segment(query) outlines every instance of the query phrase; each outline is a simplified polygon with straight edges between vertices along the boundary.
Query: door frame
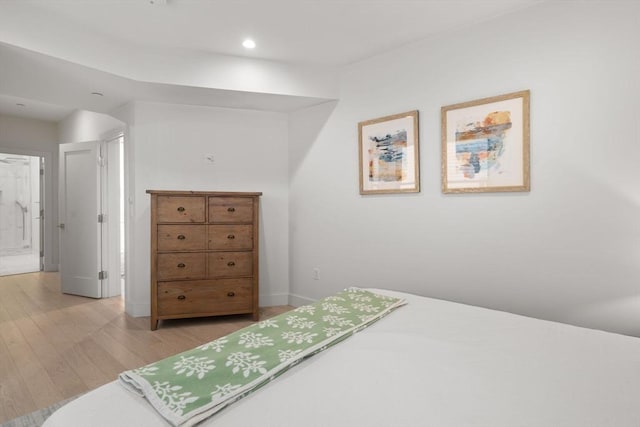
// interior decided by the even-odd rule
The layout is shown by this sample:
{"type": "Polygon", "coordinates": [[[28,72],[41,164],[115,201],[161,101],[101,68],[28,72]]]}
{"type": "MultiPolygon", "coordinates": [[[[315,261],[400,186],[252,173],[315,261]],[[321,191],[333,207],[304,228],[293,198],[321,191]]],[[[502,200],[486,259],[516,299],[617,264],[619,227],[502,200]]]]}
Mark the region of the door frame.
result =
{"type": "Polygon", "coordinates": [[[0,146],[0,152],[10,154],[31,156],[44,158],[44,184],[40,190],[44,192],[44,196],[41,200],[41,207],[44,211],[44,219],[40,221],[44,224],[44,241],[39,242],[41,249],[44,253],[44,271],[58,271],[58,251],[53,249],[58,247],[57,229],[54,224],[57,224],[58,219],[57,198],[53,196],[57,193],[57,183],[54,190],[54,167],[57,175],[57,166],[54,166],[54,161],[57,165],[57,153],[46,151],[34,150],[11,147],[0,146]]]}
{"type": "MultiPolygon", "coordinates": [[[[102,145],[102,156],[107,160],[102,172],[102,212],[106,215],[106,220],[103,224],[102,252],[107,254],[102,260],[107,260],[103,268],[108,271],[108,278],[103,283],[103,297],[113,297],[121,294],[121,280],[120,273],[121,269],[120,248],[125,242],[120,242],[120,199],[125,197],[126,193],[124,188],[120,189],[120,154],[117,145],[120,138],[126,141],[124,130],[121,129],[101,135],[102,145]],[[119,194],[122,189],[123,195],[119,194]]],[[[123,219],[126,226],[126,212],[123,219]]],[[[124,158],[124,145],[122,155],[124,158]]]]}

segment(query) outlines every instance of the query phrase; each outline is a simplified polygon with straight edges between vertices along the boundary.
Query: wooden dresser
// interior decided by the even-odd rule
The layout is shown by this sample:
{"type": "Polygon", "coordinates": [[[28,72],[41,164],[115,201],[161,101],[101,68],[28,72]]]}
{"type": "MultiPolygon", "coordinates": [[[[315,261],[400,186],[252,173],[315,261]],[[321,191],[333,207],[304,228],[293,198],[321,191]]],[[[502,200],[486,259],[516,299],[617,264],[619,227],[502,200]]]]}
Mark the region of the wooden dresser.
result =
{"type": "Polygon", "coordinates": [[[252,314],[254,321],[259,319],[258,297],[259,293],[258,261],[259,237],[259,198],[262,193],[146,190],[151,196],[151,330],[157,329],[158,320],[236,314],[252,314]]]}

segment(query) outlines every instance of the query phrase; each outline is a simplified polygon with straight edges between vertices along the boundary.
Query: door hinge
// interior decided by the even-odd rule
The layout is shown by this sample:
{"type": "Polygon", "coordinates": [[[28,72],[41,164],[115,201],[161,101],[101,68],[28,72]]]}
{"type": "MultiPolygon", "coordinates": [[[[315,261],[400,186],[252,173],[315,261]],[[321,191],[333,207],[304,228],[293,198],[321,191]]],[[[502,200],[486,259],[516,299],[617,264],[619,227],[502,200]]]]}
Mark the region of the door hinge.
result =
{"type": "Polygon", "coordinates": [[[104,280],[108,278],[108,276],[107,271],[102,271],[98,272],[98,279],[100,280],[104,280]]]}
{"type": "Polygon", "coordinates": [[[105,221],[105,215],[103,214],[98,214],[98,223],[104,223],[105,221]]]}

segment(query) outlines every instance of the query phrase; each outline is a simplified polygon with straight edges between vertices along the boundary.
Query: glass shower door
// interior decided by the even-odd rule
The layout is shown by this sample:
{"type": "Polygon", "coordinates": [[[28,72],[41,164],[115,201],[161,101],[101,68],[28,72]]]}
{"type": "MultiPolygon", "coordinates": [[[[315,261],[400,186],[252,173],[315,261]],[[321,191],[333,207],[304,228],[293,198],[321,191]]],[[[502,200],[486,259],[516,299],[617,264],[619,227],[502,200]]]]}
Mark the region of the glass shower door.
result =
{"type": "Polygon", "coordinates": [[[0,275],[16,274],[40,271],[40,179],[41,157],[0,153],[0,275]]]}

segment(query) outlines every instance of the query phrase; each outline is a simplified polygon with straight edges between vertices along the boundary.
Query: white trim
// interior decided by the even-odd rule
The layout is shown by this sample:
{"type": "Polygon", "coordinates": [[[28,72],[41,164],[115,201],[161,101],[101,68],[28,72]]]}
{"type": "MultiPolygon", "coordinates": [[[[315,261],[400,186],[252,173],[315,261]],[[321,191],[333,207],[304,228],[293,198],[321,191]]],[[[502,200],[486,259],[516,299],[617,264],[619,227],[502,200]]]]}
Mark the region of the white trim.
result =
{"type": "Polygon", "coordinates": [[[285,293],[286,294],[280,294],[260,295],[259,299],[261,307],[278,306],[283,305],[288,305],[289,295],[285,293]]]}
{"type": "Polygon", "coordinates": [[[100,139],[109,142],[109,141],[117,139],[122,136],[124,137],[125,131],[125,127],[123,126],[124,127],[119,127],[100,134],[100,139]]]}
{"type": "Polygon", "coordinates": [[[146,317],[150,316],[150,303],[134,303],[128,302],[125,298],[126,313],[133,317],[146,317]]]}
{"type": "Polygon", "coordinates": [[[129,274],[127,266],[129,247],[127,243],[127,230],[129,223],[127,200],[128,200],[127,173],[127,158],[126,154],[127,146],[127,134],[128,126],[124,125],[99,134],[106,143],[108,156],[107,165],[107,187],[104,212],[107,216],[107,228],[110,241],[109,265],[107,269],[109,273],[108,288],[104,296],[109,297],[120,295],[121,285],[120,233],[119,208],[120,196],[125,202],[124,222],[125,234],[124,238],[125,254],[125,273],[124,282],[125,286],[123,298],[125,299],[125,312],[132,315],[128,308],[127,301],[127,285],[129,278],[129,274]],[[112,143],[120,138],[123,138],[123,148],[125,184],[124,195],[120,195],[119,177],[120,153],[117,149],[114,154],[112,143]],[[117,192],[110,191],[117,180],[117,192]],[[117,163],[117,172],[113,167],[113,163],[117,163]],[[115,216],[119,219],[114,221],[115,216]]]}
{"type": "Polygon", "coordinates": [[[102,258],[107,264],[102,266],[108,273],[108,278],[103,283],[103,297],[111,297],[120,295],[121,291],[120,226],[120,166],[119,143],[120,138],[124,139],[124,135],[120,133],[115,136],[105,140],[103,144],[103,154],[106,158],[106,166],[103,172],[103,189],[102,212],[107,220],[103,225],[103,250],[107,254],[102,258]]]}
{"type": "MultiPolygon", "coordinates": [[[[131,131],[131,127],[127,124],[124,128],[123,135],[124,139],[123,146],[124,190],[124,237],[125,241],[124,292],[125,312],[133,317],[150,316],[150,299],[145,303],[141,304],[137,303],[132,303],[134,283],[133,254],[135,250],[135,243],[133,237],[135,234],[135,205],[134,192],[135,186],[134,175],[134,136],[131,131]],[[137,314],[143,312],[147,314],[137,314]]],[[[148,282],[147,286],[151,286],[148,282]]]]}
{"type": "Polygon", "coordinates": [[[306,305],[311,304],[317,301],[317,300],[297,295],[293,294],[289,294],[289,298],[288,299],[289,305],[291,305],[295,307],[298,307],[306,305]]]}

